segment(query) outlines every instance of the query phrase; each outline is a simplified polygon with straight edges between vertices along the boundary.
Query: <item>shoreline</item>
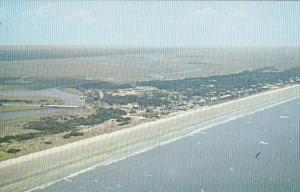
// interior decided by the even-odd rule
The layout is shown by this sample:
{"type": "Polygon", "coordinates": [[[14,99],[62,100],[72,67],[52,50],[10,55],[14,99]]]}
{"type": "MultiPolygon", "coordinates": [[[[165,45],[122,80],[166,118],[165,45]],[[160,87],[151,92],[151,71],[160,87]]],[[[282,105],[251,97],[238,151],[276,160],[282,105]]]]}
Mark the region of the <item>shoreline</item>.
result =
{"type": "Polygon", "coordinates": [[[155,121],[147,122],[128,128],[63,145],[0,162],[0,169],[1,175],[0,188],[4,191],[17,191],[26,187],[30,188],[46,184],[42,181],[54,181],[77,174],[81,174],[82,170],[91,169],[90,167],[108,164],[138,153],[151,149],[163,144],[176,140],[194,132],[209,128],[221,123],[245,116],[250,114],[300,97],[300,85],[294,85],[257,94],[241,98],[210,106],[205,106],[200,108],[178,113],[155,121]]]}

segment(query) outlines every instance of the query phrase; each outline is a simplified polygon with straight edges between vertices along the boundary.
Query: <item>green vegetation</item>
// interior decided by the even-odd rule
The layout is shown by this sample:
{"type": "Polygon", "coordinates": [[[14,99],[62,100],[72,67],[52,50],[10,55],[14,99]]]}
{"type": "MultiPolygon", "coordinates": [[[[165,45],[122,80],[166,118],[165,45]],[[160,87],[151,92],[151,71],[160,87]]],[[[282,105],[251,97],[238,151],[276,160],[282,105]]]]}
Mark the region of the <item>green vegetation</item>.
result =
{"type": "Polygon", "coordinates": [[[8,153],[16,153],[20,152],[20,149],[12,148],[9,149],[5,152],[8,153]]]}
{"type": "Polygon", "coordinates": [[[38,121],[30,122],[23,127],[26,129],[32,129],[40,132],[44,134],[54,134],[58,133],[72,130],[76,128],[73,123],[72,123],[68,121],[61,121],[57,118],[53,117],[43,117],[38,121]]]}
{"type": "Polygon", "coordinates": [[[33,102],[31,100],[17,99],[0,99],[0,104],[5,103],[24,103],[29,104],[33,102]]]}
{"type": "Polygon", "coordinates": [[[276,84],[280,81],[286,82],[290,80],[290,78],[300,77],[300,66],[291,69],[279,72],[264,72],[269,70],[265,68],[252,71],[246,71],[239,73],[226,75],[203,77],[189,78],[177,80],[157,81],[143,81],[136,84],[138,86],[148,86],[155,87],[161,90],[176,91],[187,96],[191,96],[195,95],[202,96],[209,92],[213,90],[219,92],[229,90],[244,88],[246,89],[251,87],[251,85],[276,84]],[[208,85],[213,85],[213,87],[209,87],[208,85]]]}
{"type": "Polygon", "coordinates": [[[76,136],[74,137],[79,136],[83,136],[84,134],[84,133],[76,131],[73,131],[69,133],[64,135],[63,138],[66,139],[71,138],[69,137],[76,136]]]}
{"type": "MultiPolygon", "coordinates": [[[[43,117],[36,121],[30,122],[24,125],[24,129],[30,129],[38,132],[33,132],[15,135],[7,135],[3,137],[0,137],[0,143],[10,143],[13,141],[18,141],[18,142],[35,138],[45,135],[58,134],[56,133],[71,132],[63,136],[64,138],[68,138],[72,136],[81,136],[84,134],[77,131],[78,126],[85,125],[91,125],[100,124],[108,120],[113,119],[117,119],[121,122],[127,122],[131,119],[127,117],[125,118],[121,116],[126,115],[125,111],[119,109],[107,108],[97,108],[95,113],[86,117],[81,117],[73,116],[70,118],[61,117],[63,118],[55,117],[43,117]]],[[[45,142],[45,144],[51,144],[51,142],[45,142]]]]}
{"type": "MultiPolygon", "coordinates": [[[[100,124],[108,120],[113,119],[118,119],[123,122],[124,121],[128,121],[128,118],[123,118],[122,115],[126,115],[125,111],[119,109],[107,108],[97,108],[95,113],[86,117],[80,117],[74,116],[70,118],[48,117],[43,117],[38,121],[30,122],[23,127],[26,129],[30,129],[38,131],[38,133],[35,133],[31,138],[40,136],[41,135],[47,135],[60,133],[67,132],[71,132],[63,137],[68,138],[72,136],[80,136],[84,134],[77,131],[78,126],[85,125],[91,125],[100,124]]],[[[12,138],[14,136],[5,136],[11,139],[5,138],[3,139],[7,140],[17,140],[12,138]]]]}
{"type": "Polygon", "coordinates": [[[119,117],[115,120],[118,122],[130,121],[132,119],[129,117],[124,117],[126,118],[122,117],[119,117]]]}
{"type": "Polygon", "coordinates": [[[20,141],[18,142],[22,141],[27,140],[38,137],[42,134],[36,132],[32,132],[30,133],[21,134],[15,135],[9,135],[2,137],[0,137],[0,143],[11,143],[13,141],[20,141]]]}
{"type": "MultiPolygon", "coordinates": [[[[175,80],[165,80],[141,81],[134,83],[129,83],[120,85],[115,84],[111,84],[109,90],[102,89],[104,95],[101,99],[97,90],[93,91],[87,95],[86,102],[92,104],[98,105],[100,103],[105,103],[112,106],[115,105],[119,105],[136,104],[145,109],[152,107],[161,107],[166,109],[170,107],[179,106],[184,106],[183,101],[191,102],[194,96],[208,100],[213,97],[219,97],[229,93],[233,98],[248,93],[244,92],[246,90],[251,90],[251,93],[260,92],[265,85],[274,85],[278,83],[282,85],[291,82],[291,78],[295,80],[300,77],[300,66],[283,71],[276,71],[273,67],[269,67],[250,71],[246,71],[234,74],[203,77],[188,78],[175,80]],[[137,87],[153,87],[158,89],[151,92],[147,91],[141,94],[135,95],[113,96],[112,91],[125,89],[134,89],[137,87]],[[238,94],[237,91],[242,91],[238,94]]],[[[109,83],[101,82],[95,82],[95,86],[91,86],[88,88],[101,88],[104,84],[109,86],[109,83]]],[[[198,103],[198,105],[204,105],[204,103],[198,103]]],[[[133,110],[128,113],[133,114],[133,110]]]]}
{"type": "MultiPolygon", "coordinates": [[[[173,111],[180,110],[185,110],[192,106],[198,106],[214,104],[216,101],[209,100],[212,98],[218,98],[230,93],[231,98],[240,96],[248,93],[244,90],[252,90],[249,94],[257,93],[263,90],[264,85],[274,85],[278,83],[282,85],[288,84],[293,81],[291,79],[298,80],[300,76],[300,66],[284,71],[277,71],[267,68],[227,75],[200,77],[172,80],[141,81],[134,83],[117,84],[109,82],[67,79],[50,79],[29,78],[25,81],[20,77],[0,77],[0,85],[19,85],[28,89],[36,89],[54,87],[63,84],[69,84],[73,83],[71,87],[75,87],[84,92],[85,90],[90,95],[84,95],[94,106],[95,113],[84,116],[77,115],[60,117],[54,116],[43,117],[39,118],[38,116],[30,120],[26,116],[24,119],[18,118],[19,122],[13,122],[15,126],[20,125],[27,121],[23,128],[27,130],[34,130],[34,132],[4,136],[0,138],[0,144],[3,143],[19,142],[48,135],[57,134],[62,133],[64,139],[84,135],[79,130],[80,126],[88,126],[101,124],[108,120],[115,119],[119,126],[127,125],[131,123],[131,118],[126,116],[128,112],[114,107],[119,105],[138,104],[128,111],[129,115],[137,113],[147,118],[160,118],[160,116],[166,115],[173,111]],[[113,96],[113,91],[126,88],[138,90],[137,95],[113,96]],[[111,106],[110,108],[98,107],[101,106],[107,106],[107,104],[111,106]],[[156,88],[158,89],[147,89],[147,87],[156,88]],[[96,89],[87,91],[86,89],[96,89]]],[[[0,98],[0,106],[4,103],[31,103],[36,101],[33,101],[20,98],[16,99],[0,98]]],[[[13,106],[12,109],[22,110],[31,109],[24,105],[15,104],[18,107],[13,106]]],[[[49,100],[39,99],[40,105],[42,106],[49,100]]],[[[0,109],[5,112],[9,110],[6,106],[0,109]]],[[[51,145],[51,141],[45,141],[44,144],[51,145]]],[[[11,121],[6,121],[6,125],[11,121]]]]}
{"type": "Polygon", "coordinates": [[[120,117],[116,119],[116,123],[117,121],[121,127],[122,126],[125,125],[130,124],[131,118],[129,117],[120,117]]]}
{"type": "Polygon", "coordinates": [[[135,114],[136,112],[137,111],[132,109],[128,112],[131,114],[135,114]]]}
{"type": "Polygon", "coordinates": [[[117,119],[122,117],[122,116],[127,114],[124,110],[109,108],[103,108],[99,107],[94,114],[90,115],[86,118],[80,117],[82,118],[75,118],[74,121],[81,125],[92,125],[104,123],[106,121],[112,119],[117,119]]]}
{"type": "Polygon", "coordinates": [[[155,119],[159,118],[159,115],[156,113],[150,112],[148,112],[144,114],[143,113],[143,117],[150,118],[155,118],[155,119]]]}
{"type": "Polygon", "coordinates": [[[150,95],[146,94],[141,95],[119,96],[105,95],[103,99],[102,98],[102,102],[105,102],[111,105],[114,104],[125,105],[131,103],[135,103],[146,108],[149,106],[155,106],[159,107],[160,106],[169,104],[170,102],[169,100],[162,97],[158,94],[154,93],[150,95]]]}
{"type": "Polygon", "coordinates": [[[119,126],[122,126],[130,124],[130,121],[125,121],[121,123],[120,122],[119,126]]]}

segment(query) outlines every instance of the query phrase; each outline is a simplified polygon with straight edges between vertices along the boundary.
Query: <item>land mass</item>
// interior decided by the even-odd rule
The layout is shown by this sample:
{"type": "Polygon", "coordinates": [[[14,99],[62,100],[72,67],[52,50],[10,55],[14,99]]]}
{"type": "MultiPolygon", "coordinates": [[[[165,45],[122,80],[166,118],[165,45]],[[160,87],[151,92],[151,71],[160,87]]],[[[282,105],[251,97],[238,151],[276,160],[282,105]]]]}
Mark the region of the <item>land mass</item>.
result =
{"type": "Polygon", "coordinates": [[[154,148],[164,143],[169,142],[197,131],[209,128],[215,125],[244,116],[251,114],[293,99],[299,98],[300,94],[300,85],[293,85],[238,99],[215,105],[203,107],[186,112],[179,113],[174,116],[163,118],[160,120],[145,123],[108,134],[102,135],[61,146],[9,160],[3,161],[0,164],[1,181],[0,184],[1,191],[17,191],[31,189],[38,186],[47,185],[48,182],[55,182],[66,177],[78,174],[92,167],[111,163],[137,153],[154,148]]]}
{"type": "Polygon", "coordinates": [[[16,157],[37,151],[73,142],[78,140],[116,131],[159,119],[172,116],[182,112],[226,102],[271,90],[293,85],[300,84],[300,66],[282,71],[278,71],[272,67],[268,67],[234,74],[204,77],[189,78],[174,80],[141,81],[128,83],[118,83],[89,80],[81,80],[75,79],[62,86],[63,79],[47,79],[16,77],[1,77],[1,84],[4,89],[3,93],[8,95],[2,95],[0,99],[1,123],[0,148],[0,159],[3,160],[16,157]]]}
{"type": "Polygon", "coordinates": [[[300,56],[299,47],[277,47],[255,48],[246,47],[228,48],[204,48],[175,47],[149,48],[96,47],[74,47],[70,46],[62,47],[40,46],[0,46],[0,76],[17,76],[52,79],[63,78],[67,80],[76,78],[79,79],[105,81],[111,81],[121,83],[155,80],[172,80],[204,76],[225,75],[241,72],[245,70],[251,71],[259,68],[268,67],[274,67],[279,71],[286,70],[300,65],[300,56]]]}

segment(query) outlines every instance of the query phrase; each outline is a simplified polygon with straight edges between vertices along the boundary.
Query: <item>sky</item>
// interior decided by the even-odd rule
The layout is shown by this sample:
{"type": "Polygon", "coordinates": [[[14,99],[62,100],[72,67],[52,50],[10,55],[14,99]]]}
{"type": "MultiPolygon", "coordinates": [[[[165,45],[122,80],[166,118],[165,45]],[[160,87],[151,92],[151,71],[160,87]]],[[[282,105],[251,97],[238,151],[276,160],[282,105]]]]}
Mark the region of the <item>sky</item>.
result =
{"type": "Polygon", "coordinates": [[[292,1],[285,2],[271,1],[227,1],[141,1],[72,1],[68,0],[56,1],[30,1],[0,0],[0,45],[85,45],[110,46],[204,46],[300,46],[300,2],[292,1]]]}

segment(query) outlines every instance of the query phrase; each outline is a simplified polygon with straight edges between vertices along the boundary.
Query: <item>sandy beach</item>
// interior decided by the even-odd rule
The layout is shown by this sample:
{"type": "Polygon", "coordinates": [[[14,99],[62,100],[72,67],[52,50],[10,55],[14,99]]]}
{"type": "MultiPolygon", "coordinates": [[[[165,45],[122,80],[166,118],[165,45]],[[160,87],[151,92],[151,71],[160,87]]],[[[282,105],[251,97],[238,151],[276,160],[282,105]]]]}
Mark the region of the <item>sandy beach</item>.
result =
{"type": "Polygon", "coordinates": [[[43,151],[0,162],[0,173],[1,177],[0,186],[1,191],[24,191],[32,189],[38,186],[46,185],[64,178],[76,175],[100,165],[106,165],[164,144],[192,134],[197,131],[206,129],[219,124],[241,117],[249,115],[256,112],[300,97],[300,86],[296,85],[283,88],[277,89],[216,105],[203,107],[195,110],[179,113],[177,115],[150,122],[104,135],[102,135],[53,148],[43,151]]]}

